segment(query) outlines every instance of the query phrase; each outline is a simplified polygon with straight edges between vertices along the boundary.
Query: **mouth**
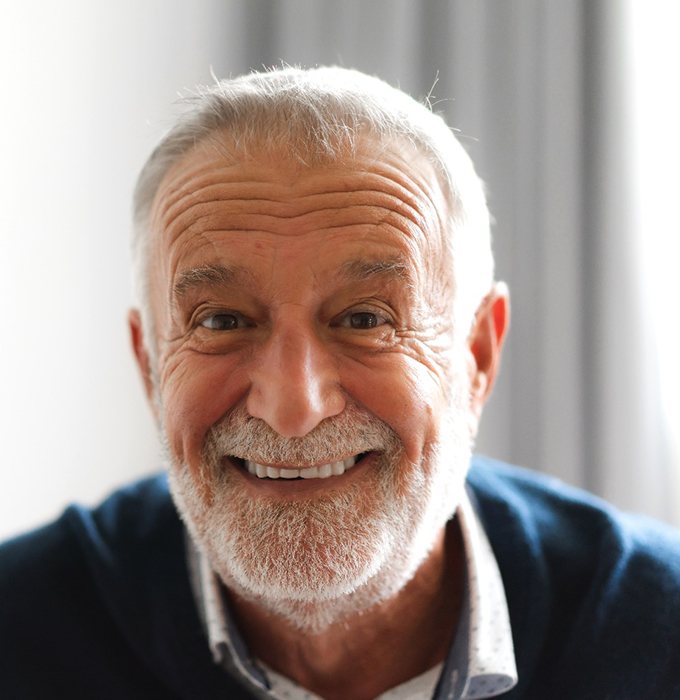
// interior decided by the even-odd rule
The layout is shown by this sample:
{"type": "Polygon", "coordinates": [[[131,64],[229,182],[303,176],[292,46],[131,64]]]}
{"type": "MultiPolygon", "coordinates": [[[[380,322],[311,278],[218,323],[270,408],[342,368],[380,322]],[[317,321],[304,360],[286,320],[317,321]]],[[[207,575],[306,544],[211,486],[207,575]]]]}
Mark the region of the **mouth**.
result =
{"type": "Polygon", "coordinates": [[[290,480],[323,479],[343,475],[370,453],[364,452],[353,456],[310,467],[278,466],[264,465],[257,462],[232,456],[231,459],[250,474],[258,479],[269,480],[285,479],[290,480]]]}

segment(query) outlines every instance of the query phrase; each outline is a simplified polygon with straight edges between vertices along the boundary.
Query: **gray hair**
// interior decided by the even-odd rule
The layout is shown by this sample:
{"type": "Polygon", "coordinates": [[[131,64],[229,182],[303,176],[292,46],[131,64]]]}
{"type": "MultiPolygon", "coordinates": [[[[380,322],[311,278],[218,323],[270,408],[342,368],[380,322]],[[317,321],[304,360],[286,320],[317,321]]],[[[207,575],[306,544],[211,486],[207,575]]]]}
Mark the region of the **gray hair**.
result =
{"type": "Polygon", "coordinates": [[[292,158],[311,166],[351,156],[366,138],[385,144],[396,142],[410,144],[426,156],[435,167],[449,206],[447,244],[451,259],[457,321],[469,326],[479,303],[490,290],[493,280],[493,261],[484,188],[469,157],[442,118],[432,112],[430,108],[377,78],[352,70],[335,67],[324,67],[306,70],[288,67],[276,70],[253,73],[200,88],[193,97],[185,99],[187,109],[153,151],[140,173],[134,193],[133,273],[137,301],[143,314],[146,335],[152,321],[148,301],[149,220],[153,202],[162,181],[171,167],[200,143],[217,132],[227,137],[225,147],[234,157],[245,156],[250,147],[259,151],[280,150],[282,143],[292,158]]]}

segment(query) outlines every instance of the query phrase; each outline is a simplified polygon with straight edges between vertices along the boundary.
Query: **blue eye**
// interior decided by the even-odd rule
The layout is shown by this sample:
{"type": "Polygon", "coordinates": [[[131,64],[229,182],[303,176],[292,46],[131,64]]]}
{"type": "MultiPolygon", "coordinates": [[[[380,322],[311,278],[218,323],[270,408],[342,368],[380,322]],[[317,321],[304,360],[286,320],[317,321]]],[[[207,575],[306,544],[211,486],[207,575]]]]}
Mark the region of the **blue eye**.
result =
{"type": "Polygon", "coordinates": [[[245,325],[242,318],[239,314],[231,313],[218,313],[207,317],[200,322],[201,326],[210,330],[221,331],[226,331],[235,330],[245,325]]]}

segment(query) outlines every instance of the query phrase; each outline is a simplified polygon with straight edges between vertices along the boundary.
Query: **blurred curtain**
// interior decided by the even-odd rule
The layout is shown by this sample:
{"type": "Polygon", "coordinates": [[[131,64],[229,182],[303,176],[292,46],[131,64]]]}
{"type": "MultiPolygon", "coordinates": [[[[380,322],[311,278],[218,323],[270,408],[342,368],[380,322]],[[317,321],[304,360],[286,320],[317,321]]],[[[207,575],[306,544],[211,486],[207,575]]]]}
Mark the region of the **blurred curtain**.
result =
{"type": "Polygon", "coordinates": [[[485,417],[478,449],[552,474],[596,492],[626,508],[642,510],[670,520],[678,510],[672,479],[673,471],[662,426],[655,359],[642,301],[631,188],[628,32],[627,3],[610,0],[423,1],[393,0],[330,2],[252,0],[234,7],[234,26],[244,27],[236,46],[227,44],[227,66],[255,67],[280,63],[337,63],[375,73],[420,97],[432,91],[435,110],[443,112],[473,157],[488,186],[490,206],[496,220],[494,235],[498,274],[510,284],[513,309],[511,334],[501,378],[485,417]]]}

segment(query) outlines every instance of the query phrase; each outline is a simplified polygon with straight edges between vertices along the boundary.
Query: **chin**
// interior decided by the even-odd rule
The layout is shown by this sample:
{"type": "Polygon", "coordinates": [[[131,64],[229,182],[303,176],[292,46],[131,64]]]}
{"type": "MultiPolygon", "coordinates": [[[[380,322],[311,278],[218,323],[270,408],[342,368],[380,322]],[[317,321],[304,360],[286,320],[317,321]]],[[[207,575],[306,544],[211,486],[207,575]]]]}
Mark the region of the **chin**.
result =
{"type": "MultiPolygon", "coordinates": [[[[379,457],[361,479],[306,499],[284,500],[254,497],[239,475],[223,467],[218,457],[224,451],[223,438],[233,441],[235,420],[242,426],[242,416],[231,417],[210,429],[199,483],[190,469],[167,454],[171,492],[177,507],[194,540],[230,591],[252,602],[306,633],[317,633],[352,616],[359,614],[399,593],[423,563],[459,502],[471,451],[470,440],[452,429],[466,423],[460,420],[445,420],[442,435],[425,453],[418,464],[407,461],[398,436],[381,421],[361,413],[360,422],[372,425],[371,439],[379,442],[379,457]]],[[[358,432],[342,424],[334,434],[348,435],[353,441],[358,432]]],[[[345,445],[349,452],[362,452],[367,445],[345,445]]],[[[346,417],[350,423],[357,421],[356,409],[346,417]]],[[[328,436],[322,436],[318,443],[328,449],[328,436]]],[[[334,431],[332,418],[323,432],[334,431]]],[[[300,438],[294,448],[300,450],[300,438]]]]}

